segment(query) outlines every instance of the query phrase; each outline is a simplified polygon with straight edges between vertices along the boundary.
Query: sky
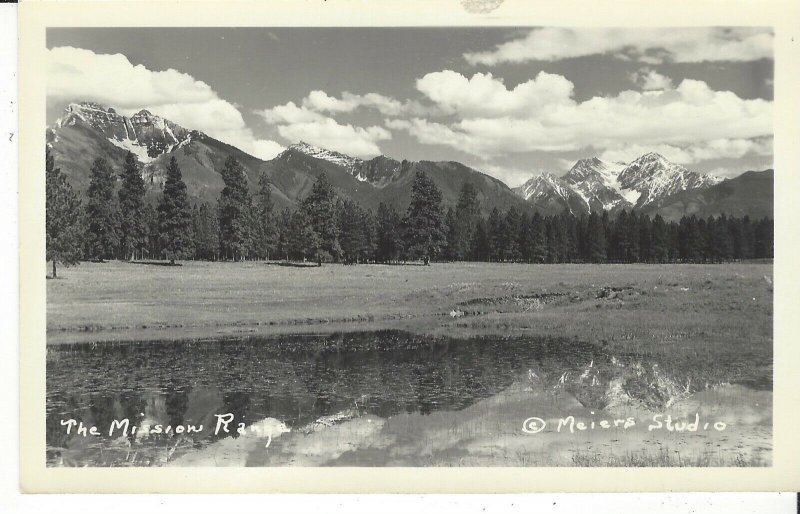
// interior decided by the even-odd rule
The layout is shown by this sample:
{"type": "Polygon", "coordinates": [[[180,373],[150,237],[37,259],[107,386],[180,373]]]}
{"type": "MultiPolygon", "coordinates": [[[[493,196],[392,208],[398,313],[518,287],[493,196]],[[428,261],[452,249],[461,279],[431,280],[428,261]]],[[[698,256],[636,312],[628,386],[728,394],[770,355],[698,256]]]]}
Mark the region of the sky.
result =
{"type": "Polygon", "coordinates": [[[462,28],[48,28],[47,124],[53,124],[70,101],[94,101],[128,115],[143,108],[190,129],[197,129],[264,159],[272,158],[289,145],[301,141],[366,159],[381,154],[405,160],[456,160],[498,178],[513,187],[542,172],[562,175],[580,158],[596,157],[626,163],[651,150],[692,170],[731,178],[747,170],[773,167],[773,33],[767,28],[534,28],[472,27],[462,28]]]}

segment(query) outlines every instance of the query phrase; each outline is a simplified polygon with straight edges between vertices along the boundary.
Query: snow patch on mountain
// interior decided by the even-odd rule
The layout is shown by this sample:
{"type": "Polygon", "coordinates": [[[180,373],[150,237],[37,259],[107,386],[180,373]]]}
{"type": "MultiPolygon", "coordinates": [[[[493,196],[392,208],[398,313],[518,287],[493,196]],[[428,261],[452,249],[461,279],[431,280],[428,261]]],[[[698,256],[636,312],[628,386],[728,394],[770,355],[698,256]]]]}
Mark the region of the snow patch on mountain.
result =
{"type": "Polygon", "coordinates": [[[561,178],[546,174],[533,178],[514,191],[528,201],[547,201],[548,194],[561,198],[569,198],[565,189],[581,198],[586,205],[588,213],[594,210],[610,210],[620,208],[639,208],[681,191],[691,189],[708,187],[719,183],[723,179],[710,175],[705,175],[690,171],[680,165],[672,163],[659,154],[651,152],[640,157],[630,163],[604,161],[596,157],[588,159],[581,159],[561,178]]]}
{"type": "Polygon", "coordinates": [[[149,156],[147,147],[143,147],[136,142],[130,139],[125,139],[119,140],[112,138],[107,138],[108,141],[118,147],[133,153],[141,163],[145,164],[154,160],[154,157],[149,156]]]}
{"type": "Polygon", "coordinates": [[[565,199],[569,198],[574,192],[559,178],[550,173],[542,173],[542,174],[531,178],[521,186],[515,188],[515,191],[526,200],[535,201],[549,195],[554,194],[565,199]]]}
{"type": "MultiPolygon", "coordinates": [[[[293,151],[302,153],[317,159],[324,160],[348,169],[352,174],[364,161],[360,159],[334,151],[314,146],[302,141],[290,146],[282,154],[293,151]]],[[[368,178],[353,174],[359,181],[366,181],[368,178]]]]}
{"type": "Polygon", "coordinates": [[[117,113],[115,109],[106,107],[93,102],[79,102],[69,104],[60,118],[56,122],[53,129],[54,137],[59,130],[67,127],[82,126],[95,130],[111,143],[118,147],[132,152],[140,162],[147,163],[159,156],[172,151],[204,135],[197,131],[190,131],[172,122],[143,109],[129,117],[117,113]]]}

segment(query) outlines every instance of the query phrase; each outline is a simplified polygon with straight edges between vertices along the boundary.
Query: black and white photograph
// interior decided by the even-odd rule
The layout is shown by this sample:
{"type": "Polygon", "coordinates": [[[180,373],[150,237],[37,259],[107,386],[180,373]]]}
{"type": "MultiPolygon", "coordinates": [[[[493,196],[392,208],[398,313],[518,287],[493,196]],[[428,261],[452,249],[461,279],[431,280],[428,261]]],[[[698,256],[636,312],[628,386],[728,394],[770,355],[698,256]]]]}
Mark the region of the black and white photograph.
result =
{"type": "Polygon", "coordinates": [[[710,26],[678,27],[489,26],[439,27],[130,27],[48,27],[46,37],[46,125],[41,130],[46,198],[46,445],[40,450],[47,467],[281,467],[728,468],[773,466],[774,38],[773,27],[710,26]]]}

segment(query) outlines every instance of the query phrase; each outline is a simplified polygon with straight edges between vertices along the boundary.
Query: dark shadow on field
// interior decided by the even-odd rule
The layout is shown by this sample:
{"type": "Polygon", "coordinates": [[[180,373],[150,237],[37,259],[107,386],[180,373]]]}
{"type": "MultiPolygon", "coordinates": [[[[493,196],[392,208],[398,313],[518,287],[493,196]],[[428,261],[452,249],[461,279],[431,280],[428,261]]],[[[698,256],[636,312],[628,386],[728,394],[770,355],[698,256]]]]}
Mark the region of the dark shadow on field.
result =
{"type": "Polygon", "coordinates": [[[279,261],[268,261],[264,262],[265,265],[286,267],[309,268],[313,268],[320,267],[317,263],[309,262],[301,262],[279,261]]]}
{"type": "Polygon", "coordinates": [[[387,266],[427,266],[423,262],[416,261],[412,262],[373,262],[368,264],[387,266]]]}
{"type": "Polygon", "coordinates": [[[130,264],[142,265],[163,266],[173,267],[182,266],[182,263],[171,263],[163,261],[120,261],[130,264]]]}

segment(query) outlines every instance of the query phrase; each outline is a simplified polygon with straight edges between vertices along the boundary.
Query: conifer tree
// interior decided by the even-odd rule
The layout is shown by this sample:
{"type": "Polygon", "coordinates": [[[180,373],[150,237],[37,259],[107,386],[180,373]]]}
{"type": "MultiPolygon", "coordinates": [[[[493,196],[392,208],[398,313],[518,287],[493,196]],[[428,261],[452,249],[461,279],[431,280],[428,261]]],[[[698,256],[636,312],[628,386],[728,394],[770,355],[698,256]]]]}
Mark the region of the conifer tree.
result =
{"type": "Polygon", "coordinates": [[[471,247],[471,255],[473,260],[478,261],[489,261],[491,250],[486,221],[482,218],[479,218],[476,224],[471,247]]]}
{"type": "Polygon", "coordinates": [[[602,218],[595,212],[591,212],[588,218],[586,234],[588,255],[588,261],[595,263],[602,263],[606,261],[607,257],[607,245],[605,235],[605,230],[602,223],[602,218]]]}
{"type": "Polygon", "coordinates": [[[220,231],[220,250],[223,258],[235,260],[240,260],[246,258],[252,245],[251,222],[252,200],[250,196],[244,169],[235,157],[229,156],[225,161],[221,174],[224,184],[218,203],[218,211],[220,231]]]}
{"type": "Polygon", "coordinates": [[[152,205],[146,203],[145,210],[145,215],[147,231],[147,248],[146,248],[149,258],[155,258],[161,255],[160,249],[159,232],[158,213],[152,205]]]}
{"type": "Polygon", "coordinates": [[[506,213],[503,219],[502,228],[502,254],[505,261],[516,262],[521,259],[521,250],[519,246],[519,238],[521,219],[519,212],[513,205],[506,213]]]}
{"type": "Polygon", "coordinates": [[[392,204],[388,205],[381,202],[379,205],[376,218],[376,260],[379,262],[391,262],[399,259],[402,249],[402,242],[400,230],[401,224],[401,220],[399,215],[392,204]]]}
{"type": "Polygon", "coordinates": [[[119,242],[117,205],[114,196],[115,177],[111,165],[103,158],[98,158],[93,162],[89,187],[87,192],[88,200],[85,211],[86,221],[86,253],[88,258],[96,260],[112,259],[119,242]]]}
{"type": "Polygon", "coordinates": [[[167,173],[162,194],[158,207],[159,230],[161,251],[162,256],[169,260],[170,264],[174,264],[175,260],[189,258],[193,253],[193,241],[191,212],[186,190],[186,186],[183,181],[181,171],[176,159],[173,155],[167,167],[167,173]]]}
{"type": "Polygon", "coordinates": [[[489,253],[488,257],[490,261],[497,262],[501,262],[503,258],[504,240],[504,234],[503,219],[498,208],[494,207],[490,213],[486,225],[487,235],[489,246],[489,253]]]}
{"type": "Polygon", "coordinates": [[[457,245],[458,232],[457,221],[455,211],[452,207],[449,207],[446,212],[444,221],[445,233],[445,242],[442,249],[442,257],[446,260],[450,261],[457,260],[457,245]]]}
{"type": "Polygon", "coordinates": [[[193,226],[195,255],[199,259],[216,261],[219,250],[219,229],[215,210],[206,203],[202,203],[197,209],[196,205],[193,211],[193,226]]]}
{"type": "Polygon", "coordinates": [[[430,260],[438,257],[445,242],[445,231],[442,208],[442,193],[424,171],[418,171],[412,184],[411,201],[404,220],[406,249],[410,258],[415,259],[422,259],[426,264],[430,260]]]}
{"type": "Polygon", "coordinates": [[[54,158],[48,149],[46,149],[46,259],[52,262],[52,278],[57,278],[57,262],[67,266],[78,263],[81,255],[81,203],[74,191],[59,168],[55,167],[54,158]]]}
{"type": "Polygon", "coordinates": [[[671,246],[669,238],[669,230],[663,218],[658,214],[656,214],[652,223],[652,248],[653,258],[655,262],[662,263],[669,261],[669,247],[671,246]]]}
{"type": "Polygon", "coordinates": [[[547,234],[545,221],[537,211],[531,218],[530,252],[532,262],[538,263],[542,263],[546,262],[548,254],[547,249],[547,234]]]}
{"type": "Polygon", "coordinates": [[[313,244],[309,249],[313,255],[308,256],[317,260],[321,264],[322,260],[329,260],[338,261],[341,257],[342,252],[339,240],[339,232],[337,222],[337,197],[325,173],[321,173],[317,178],[308,195],[302,202],[303,219],[310,224],[310,228],[316,235],[308,240],[313,244]]]}
{"type": "Polygon", "coordinates": [[[465,182],[461,187],[455,211],[455,221],[452,228],[450,248],[452,258],[456,260],[462,260],[467,259],[470,252],[474,233],[480,214],[480,201],[478,197],[478,191],[474,185],[470,182],[465,182]]]}
{"type": "Polygon", "coordinates": [[[256,197],[255,211],[256,221],[256,251],[260,257],[268,259],[274,254],[277,248],[277,241],[278,237],[275,216],[273,211],[274,207],[271,194],[271,186],[266,172],[262,172],[259,177],[259,187],[256,197]]]}
{"type": "Polygon", "coordinates": [[[145,214],[145,184],[141,174],[140,166],[134,154],[128,150],[125,160],[121,177],[121,185],[118,193],[119,205],[119,229],[121,258],[133,260],[137,253],[142,251],[146,247],[147,235],[147,228],[145,214]]]}

